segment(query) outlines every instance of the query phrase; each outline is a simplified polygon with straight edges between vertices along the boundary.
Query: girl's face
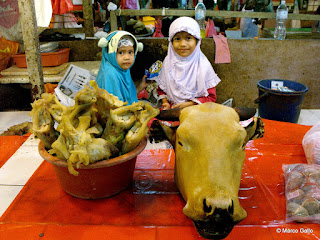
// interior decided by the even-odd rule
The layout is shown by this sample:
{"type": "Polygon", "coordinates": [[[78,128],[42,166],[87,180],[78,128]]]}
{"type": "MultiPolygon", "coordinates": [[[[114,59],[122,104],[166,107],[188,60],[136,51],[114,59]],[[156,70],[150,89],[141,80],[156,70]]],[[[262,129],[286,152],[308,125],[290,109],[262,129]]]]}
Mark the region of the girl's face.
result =
{"type": "Polygon", "coordinates": [[[182,57],[188,57],[193,52],[196,47],[197,43],[197,39],[193,36],[186,32],[180,32],[176,34],[175,35],[172,40],[173,47],[175,52],[182,57]]]}
{"type": "Polygon", "coordinates": [[[123,70],[127,70],[133,65],[134,61],[134,47],[132,46],[123,46],[117,49],[117,60],[118,64],[123,70]]]}

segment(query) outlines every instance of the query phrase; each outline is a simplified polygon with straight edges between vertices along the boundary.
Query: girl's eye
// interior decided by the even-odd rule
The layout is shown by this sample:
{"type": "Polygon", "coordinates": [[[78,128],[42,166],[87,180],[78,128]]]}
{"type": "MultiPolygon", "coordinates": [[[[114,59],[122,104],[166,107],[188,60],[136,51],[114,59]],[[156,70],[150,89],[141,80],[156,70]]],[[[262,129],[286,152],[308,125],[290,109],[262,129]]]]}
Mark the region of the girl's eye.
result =
{"type": "Polygon", "coordinates": [[[119,51],[118,54],[122,55],[124,53],[121,51],[119,51]]]}

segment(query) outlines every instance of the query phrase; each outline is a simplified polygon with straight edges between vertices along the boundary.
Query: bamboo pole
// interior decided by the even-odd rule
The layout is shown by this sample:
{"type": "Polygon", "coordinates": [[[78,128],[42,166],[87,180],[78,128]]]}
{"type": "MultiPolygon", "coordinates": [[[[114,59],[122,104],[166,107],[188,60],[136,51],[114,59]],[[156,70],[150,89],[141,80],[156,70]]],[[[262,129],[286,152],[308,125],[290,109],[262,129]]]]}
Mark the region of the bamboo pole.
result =
{"type": "Polygon", "coordinates": [[[31,85],[31,93],[33,101],[40,98],[42,93],[45,92],[44,86],[42,66],[40,51],[38,34],[36,18],[35,11],[34,0],[18,0],[19,11],[20,15],[20,21],[23,35],[23,39],[26,57],[28,72],[31,85]]]}

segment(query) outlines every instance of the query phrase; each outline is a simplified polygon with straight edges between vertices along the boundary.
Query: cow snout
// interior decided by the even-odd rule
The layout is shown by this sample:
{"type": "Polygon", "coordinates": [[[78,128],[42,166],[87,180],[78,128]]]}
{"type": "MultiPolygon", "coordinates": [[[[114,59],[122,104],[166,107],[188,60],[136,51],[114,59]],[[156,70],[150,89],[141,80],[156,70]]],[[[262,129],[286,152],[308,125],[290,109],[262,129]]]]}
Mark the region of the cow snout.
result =
{"type": "MultiPolygon", "coordinates": [[[[233,206],[229,206],[231,207],[227,209],[224,209],[216,208],[213,212],[208,218],[208,221],[193,221],[196,228],[198,232],[203,238],[210,239],[218,240],[219,239],[223,239],[229,235],[233,228],[236,223],[233,221],[232,214],[233,210],[233,206]]],[[[208,206],[204,206],[204,210],[208,212],[208,206]]]]}
{"type": "Polygon", "coordinates": [[[231,231],[236,223],[233,218],[234,210],[234,202],[231,198],[222,202],[226,203],[230,203],[223,206],[223,208],[212,205],[212,201],[208,200],[204,197],[203,202],[203,211],[207,216],[205,220],[193,221],[196,228],[198,232],[203,238],[210,239],[222,239],[228,236],[231,231]]]}

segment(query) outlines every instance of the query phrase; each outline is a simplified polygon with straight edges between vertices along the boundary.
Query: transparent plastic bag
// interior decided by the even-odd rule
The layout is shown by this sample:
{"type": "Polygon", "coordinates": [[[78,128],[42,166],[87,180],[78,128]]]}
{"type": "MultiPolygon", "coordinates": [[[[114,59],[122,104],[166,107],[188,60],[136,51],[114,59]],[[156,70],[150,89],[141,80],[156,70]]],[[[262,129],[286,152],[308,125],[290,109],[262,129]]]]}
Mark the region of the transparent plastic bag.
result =
{"type": "Polygon", "coordinates": [[[121,5],[123,9],[140,9],[139,1],[137,0],[121,0],[121,5]]]}
{"type": "Polygon", "coordinates": [[[289,165],[283,165],[283,168],[285,180],[286,211],[286,221],[289,222],[296,221],[294,222],[299,222],[320,223],[320,166],[313,164],[291,164],[289,165]]]}
{"type": "Polygon", "coordinates": [[[310,164],[316,164],[320,165],[320,122],[319,122],[311,128],[304,136],[302,143],[303,148],[307,159],[307,162],[310,164]]]}

